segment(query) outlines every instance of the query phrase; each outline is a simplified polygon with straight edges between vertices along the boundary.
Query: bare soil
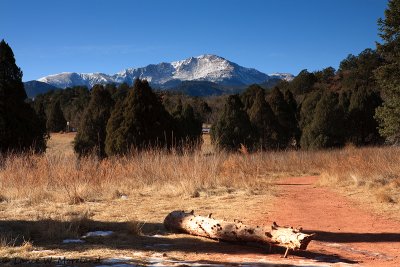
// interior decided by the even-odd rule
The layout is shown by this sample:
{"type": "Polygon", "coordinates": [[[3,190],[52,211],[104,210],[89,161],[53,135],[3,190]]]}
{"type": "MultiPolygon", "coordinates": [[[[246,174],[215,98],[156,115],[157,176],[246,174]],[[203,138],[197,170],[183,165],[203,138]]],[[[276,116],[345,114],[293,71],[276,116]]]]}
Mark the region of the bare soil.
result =
{"type": "MultiPolygon", "coordinates": [[[[322,187],[318,176],[279,178],[304,174],[312,174],[310,165],[300,162],[295,168],[303,166],[306,171],[292,173],[285,168],[292,165],[286,161],[295,155],[288,153],[260,159],[258,164],[250,164],[250,158],[245,161],[228,158],[220,167],[225,176],[229,177],[228,184],[234,183],[240,177],[244,184],[252,179],[263,181],[264,190],[254,190],[255,186],[239,188],[219,187],[200,188],[193,195],[175,194],[172,186],[170,195],[159,194],[153,190],[132,191],[127,188],[111,198],[85,199],[85,202],[72,204],[42,199],[36,202],[29,199],[21,199],[0,201],[0,266],[53,266],[58,265],[35,263],[36,260],[51,257],[56,260],[60,258],[101,260],[101,264],[73,264],[78,266],[257,266],[400,266],[400,217],[394,215],[392,219],[376,205],[370,203],[354,196],[354,188],[331,185],[322,187]],[[166,232],[162,224],[163,220],[168,213],[177,209],[189,211],[194,209],[196,214],[207,215],[212,212],[214,218],[227,220],[240,219],[246,224],[269,225],[274,221],[281,225],[303,227],[304,231],[317,234],[316,239],[311,242],[307,250],[292,252],[287,259],[282,258],[285,249],[276,248],[271,254],[266,247],[221,242],[187,235],[166,232]],[[64,239],[82,238],[88,231],[113,231],[112,236],[86,238],[84,243],[63,243],[64,239]],[[70,228],[69,219],[80,214],[88,214],[88,219],[75,231],[70,228]],[[31,244],[13,247],[14,239],[27,239],[31,244]],[[260,170],[253,174],[256,165],[260,170]],[[276,160],[276,156],[280,157],[282,161],[276,160]]],[[[71,142],[75,134],[56,134],[49,142],[48,155],[73,154],[71,142]]],[[[324,157],[330,159],[319,163],[324,166],[330,163],[338,167],[337,156],[327,153],[324,157]]],[[[399,204],[394,200],[389,209],[396,212],[399,204]]],[[[388,170],[398,165],[394,162],[390,167],[385,165],[379,169],[388,170]]],[[[322,156],[313,155],[309,164],[322,156]]]]}
{"type": "MultiPolygon", "coordinates": [[[[385,218],[367,209],[366,205],[353,201],[330,188],[317,186],[318,177],[309,176],[280,179],[274,184],[273,195],[250,195],[239,193],[226,193],[182,199],[157,197],[151,195],[111,201],[97,202],[89,202],[78,205],[39,205],[18,207],[11,204],[1,204],[0,228],[14,226],[31,229],[36,224],[50,225],[45,221],[32,222],[28,219],[37,214],[56,214],[81,213],[88,209],[92,215],[86,231],[101,230],[111,230],[115,233],[110,237],[92,238],[81,244],[62,244],[60,240],[47,240],[43,238],[34,239],[34,247],[22,252],[2,250],[2,265],[17,266],[12,260],[16,257],[29,259],[66,257],[71,260],[82,257],[94,259],[101,258],[101,266],[291,266],[400,266],[400,222],[385,218]],[[178,208],[188,210],[195,209],[197,213],[205,215],[213,211],[214,217],[230,220],[238,218],[249,224],[268,225],[275,221],[279,224],[301,227],[307,232],[317,233],[316,239],[311,242],[307,250],[292,252],[287,259],[282,258],[284,250],[276,247],[271,254],[265,247],[250,246],[220,242],[203,238],[166,232],[162,225],[163,218],[171,211],[178,208]],[[143,233],[141,236],[132,235],[129,223],[125,223],[124,217],[135,214],[143,233]]],[[[99,264],[77,264],[74,266],[99,266],[99,264]]],[[[61,223],[54,221],[50,226],[55,227],[61,223]]]]}
{"type": "Polygon", "coordinates": [[[311,254],[315,254],[314,259],[324,262],[337,262],[358,263],[364,266],[400,266],[400,222],[392,219],[387,219],[376,213],[372,213],[361,203],[357,203],[326,187],[319,187],[315,185],[319,177],[308,176],[282,179],[277,183],[278,189],[278,195],[270,212],[264,217],[260,219],[260,223],[273,221],[282,222],[288,225],[303,227],[307,232],[317,233],[316,240],[311,242],[306,252],[296,252],[292,259],[300,259],[311,254]]]}

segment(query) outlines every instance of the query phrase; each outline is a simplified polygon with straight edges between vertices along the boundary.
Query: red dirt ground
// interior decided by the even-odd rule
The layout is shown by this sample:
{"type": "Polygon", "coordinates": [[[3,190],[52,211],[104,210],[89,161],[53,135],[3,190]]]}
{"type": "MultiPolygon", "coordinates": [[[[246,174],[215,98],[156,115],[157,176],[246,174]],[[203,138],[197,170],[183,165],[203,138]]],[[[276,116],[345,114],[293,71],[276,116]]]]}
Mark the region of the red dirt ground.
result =
{"type": "Polygon", "coordinates": [[[260,223],[266,224],[272,221],[280,222],[297,227],[302,227],[307,232],[317,233],[316,239],[311,242],[307,250],[303,252],[294,252],[290,257],[292,261],[308,258],[322,262],[332,263],[339,262],[352,264],[357,263],[363,266],[400,266],[400,222],[383,218],[368,211],[359,203],[354,202],[336,192],[324,187],[317,187],[315,184],[319,177],[304,177],[286,178],[277,183],[279,195],[273,209],[260,223]]]}

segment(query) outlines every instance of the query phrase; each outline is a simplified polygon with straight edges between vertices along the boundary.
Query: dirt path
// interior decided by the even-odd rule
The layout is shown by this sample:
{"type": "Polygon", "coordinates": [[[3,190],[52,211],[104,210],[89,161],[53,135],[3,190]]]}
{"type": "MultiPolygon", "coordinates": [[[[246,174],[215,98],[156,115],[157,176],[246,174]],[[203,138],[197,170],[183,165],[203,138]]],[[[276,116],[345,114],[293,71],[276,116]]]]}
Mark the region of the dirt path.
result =
{"type": "Polygon", "coordinates": [[[319,177],[298,177],[282,179],[277,185],[279,194],[271,212],[263,219],[267,222],[273,221],[280,222],[293,226],[300,226],[307,231],[317,233],[317,239],[311,242],[307,252],[297,252],[291,259],[300,259],[313,253],[312,258],[322,262],[331,262],[356,263],[366,266],[400,266],[400,222],[386,219],[368,212],[361,206],[327,188],[314,186],[319,177]]]}

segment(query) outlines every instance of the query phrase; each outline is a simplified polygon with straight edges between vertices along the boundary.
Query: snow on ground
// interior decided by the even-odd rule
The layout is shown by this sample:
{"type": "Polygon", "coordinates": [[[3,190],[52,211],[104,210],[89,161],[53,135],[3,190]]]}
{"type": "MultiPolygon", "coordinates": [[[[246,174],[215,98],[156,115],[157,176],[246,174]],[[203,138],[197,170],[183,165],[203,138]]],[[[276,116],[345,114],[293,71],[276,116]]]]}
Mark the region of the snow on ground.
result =
{"type": "Polygon", "coordinates": [[[65,244],[74,243],[83,243],[86,241],[79,239],[66,239],[61,243],[65,244]]]}
{"type": "Polygon", "coordinates": [[[114,231],[95,231],[91,232],[85,233],[87,234],[81,237],[83,238],[92,237],[96,237],[100,236],[102,237],[109,236],[114,233],[112,232],[114,231]]]}

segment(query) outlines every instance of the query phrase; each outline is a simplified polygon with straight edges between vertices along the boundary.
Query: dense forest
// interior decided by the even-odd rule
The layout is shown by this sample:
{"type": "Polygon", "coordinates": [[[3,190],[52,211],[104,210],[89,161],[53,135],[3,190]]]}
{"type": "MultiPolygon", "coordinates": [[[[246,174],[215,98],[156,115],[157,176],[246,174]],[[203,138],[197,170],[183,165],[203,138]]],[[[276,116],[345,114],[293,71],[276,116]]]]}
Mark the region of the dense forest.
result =
{"type": "Polygon", "coordinates": [[[378,21],[382,43],[377,43],[376,49],[366,49],[358,55],[349,55],[341,62],[337,70],[331,67],[312,72],[303,69],[291,82],[283,81],[270,87],[254,84],[239,94],[210,97],[191,97],[181,93],[154,91],[146,80],[136,80],[133,85],[96,85],[92,88],[76,87],[52,91],[39,95],[29,102],[23,87],[22,72],[15,63],[13,52],[4,39],[0,44],[0,146],[2,152],[33,150],[39,152],[44,151],[49,132],[78,131],[74,144],[76,152],[80,155],[95,154],[102,157],[155,147],[168,149],[196,148],[200,142],[202,123],[212,124],[211,140],[218,149],[236,151],[244,145],[249,151],[287,149],[317,149],[341,147],[350,144],[357,146],[398,144],[400,140],[400,1],[390,1],[384,17],[378,21]]]}

